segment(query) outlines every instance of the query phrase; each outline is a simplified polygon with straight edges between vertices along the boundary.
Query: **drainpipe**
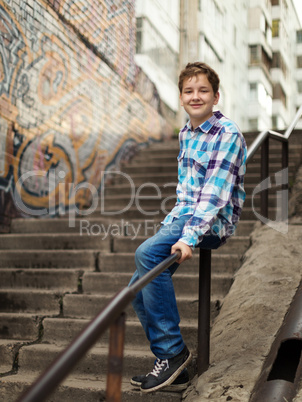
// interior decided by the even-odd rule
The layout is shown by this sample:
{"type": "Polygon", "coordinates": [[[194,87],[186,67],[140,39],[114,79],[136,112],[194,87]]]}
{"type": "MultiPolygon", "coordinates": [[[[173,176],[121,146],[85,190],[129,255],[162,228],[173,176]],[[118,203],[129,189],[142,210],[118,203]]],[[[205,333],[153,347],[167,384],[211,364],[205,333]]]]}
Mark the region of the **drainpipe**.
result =
{"type": "Polygon", "coordinates": [[[263,366],[262,372],[255,386],[249,402],[282,402],[286,401],[291,402],[297,393],[302,374],[302,361],[301,357],[302,345],[302,285],[300,285],[286,315],[283,323],[272,345],[271,349],[263,366]]]}

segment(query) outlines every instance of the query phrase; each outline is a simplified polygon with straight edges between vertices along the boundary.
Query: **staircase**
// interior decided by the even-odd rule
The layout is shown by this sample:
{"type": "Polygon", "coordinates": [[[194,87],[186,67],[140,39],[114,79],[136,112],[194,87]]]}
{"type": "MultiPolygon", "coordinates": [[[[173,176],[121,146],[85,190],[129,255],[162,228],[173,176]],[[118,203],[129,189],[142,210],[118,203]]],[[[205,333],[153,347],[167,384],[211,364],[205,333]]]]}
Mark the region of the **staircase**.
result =
{"type": "MultiPolygon", "coordinates": [[[[151,236],[165,214],[162,209],[170,210],[175,201],[175,189],[177,177],[176,157],[178,153],[178,141],[161,144],[155,144],[140,152],[132,162],[122,167],[123,175],[114,175],[111,184],[104,189],[103,200],[93,214],[77,217],[75,227],[69,227],[68,217],[52,219],[16,219],[12,221],[10,234],[0,235],[0,393],[2,402],[13,402],[56,357],[119,290],[128,284],[134,270],[134,252],[144,239],[151,236]],[[137,202],[128,203],[132,196],[130,182],[132,183],[137,202]],[[115,215],[109,215],[114,211],[121,211],[115,215]]],[[[252,189],[259,183],[260,157],[258,153],[248,167],[245,184],[247,197],[241,220],[235,235],[225,246],[212,253],[212,293],[211,312],[213,320],[218,313],[222,302],[232,283],[234,274],[240,266],[242,258],[250,243],[250,235],[256,220],[251,204],[252,189]]],[[[105,400],[108,344],[108,334],[102,337],[48,401],[79,401],[92,402],[105,400]]],[[[152,368],[154,359],[150,351],[142,329],[130,306],[127,313],[126,343],[124,357],[123,401],[154,401],[154,395],[143,395],[128,383],[132,375],[145,373],[152,368]]],[[[196,356],[198,288],[198,252],[193,258],[183,264],[176,273],[174,281],[181,318],[181,328],[186,343],[196,356]]],[[[301,145],[294,143],[290,148],[290,180],[293,181],[294,174],[301,161],[301,145]]],[[[281,169],[280,144],[273,143],[271,147],[271,174],[281,169]]],[[[181,401],[181,394],[163,391],[156,394],[156,401],[181,401]]],[[[270,192],[269,200],[271,218],[276,212],[276,198],[274,192],[270,192]]],[[[249,144],[255,136],[247,133],[246,138],[249,144]]],[[[255,199],[255,207],[259,206],[259,195],[255,199]]],[[[194,364],[189,370],[194,376],[194,364]]]]}

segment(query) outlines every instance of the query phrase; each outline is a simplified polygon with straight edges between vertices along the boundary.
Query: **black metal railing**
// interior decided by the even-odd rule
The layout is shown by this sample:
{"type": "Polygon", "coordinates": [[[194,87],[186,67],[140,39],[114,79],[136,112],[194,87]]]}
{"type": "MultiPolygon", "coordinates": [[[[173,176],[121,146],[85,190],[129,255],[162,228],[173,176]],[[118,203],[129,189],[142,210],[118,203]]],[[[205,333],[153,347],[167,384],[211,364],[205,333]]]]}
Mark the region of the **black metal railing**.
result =
{"type": "MultiPolygon", "coordinates": [[[[248,150],[246,163],[248,164],[252,159],[257,150],[261,147],[261,173],[260,182],[261,199],[260,203],[261,207],[261,215],[267,218],[268,216],[268,196],[269,192],[267,186],[264,185],[265,180],[269,177],[269,138],[273,139],[282,143],[282,154],[281,158],[282,164],[283,175],[287,174],[289,163],[289,139],[302,114],[302,107],[301,105],[295,116],[285,133],[283,134],[270,130],[262,131],[251,145],[248,150]]],[[[282,194],[285,195],[282,201],[282,207],[281,220],[285,220],[287,217],[287,200],[286,193],[283,191],[282,194]]],[[[282,180],[282,190],[287,190],[288,188],[288,181],[285,176],[282,180]]]]}
{"type": "MultiPolygon", "coordinates": [[[[52,364],[32,385],[18,400],[18,402],[43,402],[67,376],[73,368],[86,353],[104,333],[110,327],[108,366],[106,397],[106,402],[119,402],[121,398],[121,385],[125,328],[125,310],[138,292],[156,277],[179,259],[181,253],[177,251],[133,284],[121,290],[111,301],[88,325],[76,338],[59,356],[52,364]]],[[[211,283],[211,249],[200,249],[199,268],[199,298],[197,370],[199,376],[209,367],[210,346],[210,305],[211,283]]],[[[265,180],[269,174],[269,137],[282,142],[282,169],[288,168],[288,144],[289,138],[302,113],[302,105],[284,135],[270,130],[261,132],[248,150],[247,161],[248,164],[261,145],[261,180],[265,180]]],[[[261,212],[263,216],[268,217],[268,193],[265,188],[261,193],[261,212]]]]}

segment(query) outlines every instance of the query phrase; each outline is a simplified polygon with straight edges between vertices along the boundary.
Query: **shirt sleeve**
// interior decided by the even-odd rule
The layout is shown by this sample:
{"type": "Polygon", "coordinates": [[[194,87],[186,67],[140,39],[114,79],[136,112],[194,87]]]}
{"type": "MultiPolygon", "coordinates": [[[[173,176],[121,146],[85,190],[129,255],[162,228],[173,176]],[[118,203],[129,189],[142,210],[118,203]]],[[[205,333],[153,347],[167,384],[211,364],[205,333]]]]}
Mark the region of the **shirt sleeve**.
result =
{"type": "Polygon", "coordinates": [[[179,240],[192,247],[194,247],[200,242],[203,235],[210,229],[216,218],[219,211],[223,208],[230,202],[235,184],[238,179],[239,170],[243,171],[241,166],[245,163],[246,151],[243,138],[236,132],[223,132],[220,136],[216,143],[209,160],[205,176],[204,184],[201,189],[194,211],[193,215],[188,221],[184,227],[181,238],[179,240]]]}

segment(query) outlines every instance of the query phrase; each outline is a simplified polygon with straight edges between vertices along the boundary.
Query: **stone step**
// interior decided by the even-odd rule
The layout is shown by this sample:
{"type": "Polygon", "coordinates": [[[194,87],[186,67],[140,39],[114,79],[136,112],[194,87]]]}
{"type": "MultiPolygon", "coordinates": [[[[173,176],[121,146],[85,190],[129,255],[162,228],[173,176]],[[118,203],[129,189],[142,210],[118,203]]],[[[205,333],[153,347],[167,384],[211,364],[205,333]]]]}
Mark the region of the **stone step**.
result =
{"type": "MultiPolygon", "coordinates": [[[[147,159],[149,155],[154,154],[158,156],[163,156],[163,157],[171,155],[178,155],[179,151],[179,143],[177,139],[177,141],[169,140],[166,144],[162,143],[154,144],[150,145],[150,146],[140,150],[140,151],[134,158],[140,157],[147,159]]],[[[282,149],[282,145],[281,142],[271,140],[269,145],[270,153],[280,153],[282,149]]],[[[297,150],[297,145],[300,150],[302,145],[290,142],[289,147],[290,151],[293,150],[297,150]]],[[[257,136],[252,137],[244,135],[247,145],[251,144],[257,136]]],[[[261,152],[260,148],[257,153],[261,152]]]]}
{"type": "MultiPolygon", "coordinates": [[[[10,313],[0,312],[0,333],[1,345],[4,340],[11,340],[11,342],[17,341],[33,341],[37,340],[39,336],[41,319],[36,314],[32,314],[23,312],[14,312],[10,313]]],[[[0,361],[1,361],[2,352],[1,348],[0,361]]]]}
{"type": "Polygon", "coordinates": [[[123,185],[111,185],[105,186],[100,195],[106,198],[112,196],[121,196],[130,199],[131,197],[135,198],[149,196],[158,197],[158,195],[164,197],[172,195],[176,193],[176,189],[177,183],[173,183],[169,186],[161,185],[157,185],[151,184],[145,183],[138,187],[132,186],[128,183],[123,185]]]}
{"type": "MultiPolygon", "coordinates": [[[[131,161],[123,164],[122,171],[125,166],[129,166],[133,164],[141,164],[139,163],[145,164],[149,163],[152,164],[177,163],[178,150],[173,150],[173,152],[164,154],[154,152],[146,154],[146,153],[141,154],[141,153],[137,154],[131,161]]],[[[275,163],[280,161],[281,153],[279,148],[277,148],[270,153],[269,158],[270,163],[275,163]]],[[[290,147],[290,151],[289,155],[291,161],[295,161],[297,162],[301,161],[301,156],[300,152],[296,152],[296,150],[292,147],[290,147]]],[[[252,160],[249,164],[255,162],[259,162],[261,159],[261,152],[256,152],[252,159],[252,160]]]]}
{"type": "MultiPolygon", "coordinates": [[[[132,273],[135,269],[134,252],[118,252],[116,253],[108,253],[100,255],[98,266],[101,272],[125,272],[132,273]]],[[[230,253],[232,254],[218,253],[214,249],[212,252],[212,273],[234,273],[239,268],[240,264],[241,254],[230,253]]],[[[188,273],[198,273],[199,269],[199,250],[195,249],[192,259],[186,261],[181,264],[181,267],[188,273]]]]}
{"type": "Polygon", "coordinates": [[[93,215],[99,214],[100,216],[104,213],[111,211],[115,211],[118,213],[126,211],[131,208],[136,208],[138,211],[148,209],[158,210],[159,209],[167,213],[173,208],[176,202],[176,193],[172,193],[166,197],[162,197],[158,196],[154,197],[149,196],[143,199],[139,197],[131,198],[120,196],[108,196],[98,205],[93,213],[93,215]]]}
{"type": "MultiPolygon", "coordinates": [[[[81,218],[77,218],[77,230],[81,233],[91,235],[100,235],[101,240],[104,239],[106,244],[108,239],[108,231],[114,235],[118,235],[127,231],[127,226],[129,226],[129,222],[133,220],[140,221],[144,220],[149,222],[155,220],[160,223],[169,211],[164,212],[160,210],[160,204],[157,209],[144,207],[140,212],[136,207],[132,207],[121,213],[116,213],[116,211],[107,211],[105,216],[100,216],[100,211],[96,211],[87,217],[81,218]],[[107,221],[106,225],[103,220],[107,221]],[[112,224],[110,221],[112,218],[112,224]]],[[[13,229],[16,231],[24,231],[33,232],[36,223],[33,219],[30,223],[29,219],[27,224],[19,224],[13,229]]],[[[251,221],[257,219],[252,208],[244,207],[241,216],[242,221],[246,220],[251,221]]],[[[41,222],[41,226],[40,230],[41,232],[46,230],[45,221],[41,222]]],[[[277,212],[272,208],[270,212],[270,216],[275,217],[277,212]]],[[[52,227],[52,230],[57,230],[55,222],[52,227]]],[[[64,225],[68,220],[64,222],[60,223],[60,225],[64,225]]]]}
{"type": "Polygon", "coordinates": [[[5,268],[0,270],[1,280],[0,285],[0,289],[18,289],[22,288],[29,289],[54,289],[66,292],[73,292],[78,291],[79,283],[83,271],[79,270],[63,269],[12,269],[14,268],[7,269],[5,268]]]}
{"type": "Polygon", "coordinates": [[[26,340],[22,340],[18,341],[13,339],[1,339],[0,337],[0,376],[8,373],[12,371],[15,364],[16,355],[17,355],[19,347],[26,342],[28,341],[26,340]]]}
{"type": "Polygon", "coordinates": [[[177,161],[175,157],[175,161],[171,163],[164,162],[161,164],[154,163],[152,164],[136,163],[132,162],[131,164],[123,165],[121,171],[126,174],[130,176],[130,178],[133,173],[147,173],[151,171],[154,173],[164,173],[162,174],[177,172],[177,161]]]}
{"type": "MultiPolygon", "coordinates": [[[[177,162],[171,163],[164,162],[161,164],[155,162],[154,164],[136,163],[132,162],[131,164],[125,165],[122,168],[121,172],[127,175],[131,178],[133,174],[142,173],[150,173],[150,172],[158,174],[162,173],[163,174],[172,174],[177,171],[177,162]]],[[[260,172],[261,167],[261,163],[255,162],[247,164],[247,173],[253,173],[260,172]]],[[[281,155],[279,161],[275,162],[271,162],[269,165],[269,172],[275,172],[282,169],[281,160],[281,155]]],[[[289,164],[289,170],[291,171],[296,167],[296,163],[290,159],[289,164]]]]}
{"type": "MultiPolygon", "coordinates": [[[[89,217],[80,217],[76,219],[74,228],[71,228],[74,233],[83,234],[92,233],[106,233],[110,227],[120,232],[120,234],[129,235],[137,234],[141,235],[152,236],[161,221],[160,219],[133,219],[129,220],[105,218],[95,218],[93,219],[89,217]]],[[[22,233],[34,234],[43,233],[64,233],[65,235],[69,235],[69,219],[58,218],[53,220],[45,219],[16,219],[12,221],[12,232],[21,234],[22,233]]],[[[248,235],[251,231],[255,223],[254,221],[240,221],[237,228],[236,233],[239,235],[248,235]]]]}
{"type": "Polygon", "coordinates": [[[100,252],[97,250],[23,250],[0,250],[0,268],[80,268],[84,270],[88,270],[95,269],[97,258],[100,252]]]}
{"type": "MultiPolygon", "coordinates": [[[[40,373],[43,371],[57,358],[59,354],[64,348],[58,346],[46,344],[36,344],[22,347],[19,352],[19,368],[18,373],[27,375],[31,373],[40,373]]],[[[93,347],[86,355],[75,367],[71,374],[74,376],[84,376],[89,379],[90,378],[97,381],[100,377],[105,376],[107,372],[107,365],[108,347],[93,347]]],[[[144,373],[152,370],[154,363],[154,357],[151,352],[147,351],[145,347],[141,348],[137,345],[135,349],[126,347],[124,351],[123,370],[124,377],[128,377],[130,379],[135,373],[144,373]]]]}
{"type": "Polygon", "coordinates": [[[59,291],[46,290],[22,289],[0,289],[0,311],[7,313],[33,313],[41,315],[56,315],[60,314],[60,309],[62,297],[62,293],[59,291]]]}
{"type": "Polygon", "coordinates": [[[110,250],[110,237],[90,236],[85,233],[81,234],[77,233],[58,233],[48,234],[44,233],[34,234],[23,234],[21,235],[13,233],[15,234],[2,234],[0,237],[0,250],[55,250],[79,250],[77,249],[86,250],[110,250]]]}
{"type": "MultiPolygon", "coordinates": [[[[215,253],[225,253],[229,254],[234,252],[237,254],[244,254],[244,253],[250,245],[250,240],[249,236],[235,236],[229,239],[228,239],[227,243],[215,251],[215,253]]],[[[135,252],[139,245],[143,243],[148,237],[142,236],[138,236],[135,238],[131,238],[118,236],[113,239],[113,252],[135,252]]]]}
{"type": "MultiPolygon", "coordinates": [[[[43,343],[50,344],[54,344],[57,346],[68,346],[83,330],[89,324],[89,320],[71,319],[62,318],[58,319],[44,319],[43,324],[44,331],[43,338],[43,343]]],[[[129,349],[135,348],[137,344],[142,349],[148,350],[149,344],[142,327],[139,321],[132,321],[128,318],[126,325],[125,347],[129,349]]],[[[182,334],[185,342],[191,351],[192,350],[196,349],[197,337],[197,330],[196,319],[195,322],[181,321],[180,325],[182,334]]],[[[106,331],[95,344],[96,347],[107,347],[109,343],[109,331],[106,331]]]]}
{"type": "MultiPolygon", "coordinates": [[[[176,194],[173,193],[164,197],[147,197],[143,199],[137,198],[130,199],[126,196],[121,195],[111,196],[107,196],[102,203],[102,205],[96,208],[93,214],[99,213],[101,216],[103,212],[114,211],[118,211],[122,212],[127,210],[129,208],[136,208],[139,210],[149,210],[153,209],[154,211],[159,210],[163,211],[165,213],[171,210],[174,206],[176,202],[176,194]]],[[[254,205],[259,206],[260,204],[261,194],[259,193],[253,196],[247,194],[244,206],[249,208],[252,204],[252,200],[254,205]]],[[[280,189],[276,188],[274,193],[269,194],[269,206],[275,206],[276,202],[276,191],[280,191],[280,189]]],[[[82,224],[82,231],[84,232],[85,225],[82,224]]]]}
{"type": "MultiPolygon", "coordinates": [[[[76,237],[75,235],[87,236],[87,242],[89,242],[89,235],[90,231],[87,231],[87,227],[91,228],[93,226],[97,227],[97,233],[107,233],[109,226],[115,227],[118,225],[121,229],[120,235],[121,234],[125,233],[128,222],[124,222],[117,217],[101,217],[101,216],[92,218],[89,216],[79,215],[75,220],[75,225],[71,228],[68,217],[64,218],[44,219],[37,219],[33,218],[29,219],[14,219],[11,223],[11,233],[18,234],[16,233],[33,234],[60,234],[66,236],[71,236],[76,237]]],[[[138,221],[143,222],[143,219],[140,220],[134,219],[134,223],[138,221]]],[[[99,241],[97,238],[95,241],[99,247],[99,241]]],[[[102,235],[101,239],[105,237],[102,235]]]]}
{"type": "MultiPolygon", "coordinates": [[[[173,182],[169,187],[164,184],[156,185],[153,183],[145,183],[142,185],[136,187],[135,184],[132,188],[129,183],[121,184],[115,184],[113,183],[104,188],[100,196],[106,197],[109,196],[119,196],[121,195],[125,197],[146,196],[158,196],[158,194],[165,196],[173,195],[176,191],[177,182],[173,182]]],[[[252,191],[256,184],[252,183],[246,183],[246,181],[244,186],[247,193],[252,191]]],[[[257,178],[261,176],[258,175],[257,178]]]]}
{"type": "MultiPolygon", "coordinates": [[[[136,207],[132,207],[126,210],[121,212],[117,211],[106,211],[106,216],[112,216],[113,219],[118,219],[122,220],[127,221],[134,219],[140,219],[151,220],[155,219],[160,221],[164,219],[166,215],[170,212],[169,210],[165,211],[161,211],[160,204],[157,209],[151,208],[146,207],[140,210],[139,211],[136,207]]],[[[241,220],[255,220],[256,218],[252,208],[244,207],[241,216],[241,220]]],[[[91,214],[91,218],[100,217],[100,211],[96,211],[91,214]]],[[[95,234],[99,234],[96,227],[95,234]]],[[[275,216],[273,211],[271,211],[272,216],[275,216]]],[[[118,228],[117,231],[118,234],[118,228]]]]}
{"type": "MultiPolygon", "coordinates": [[[[84,293],[89,294],[108,294],[113,296],[123,288],[128,285],[132,276],[132,273],[119,273],[119,276],[115,273],[96,272],[92,273],[86,272],[83,276],[83,280],[82,284],[84,293]]],[[[176,296],[177,298],[179,296],[198,295],[198,274],[184,274],[182,270],[178,270],[173,276],[173,280],[176,296]]],[[[212,279],[211,294],[216,297],[223,298],[231,286],[233,280],[233,276],[229,274],[212,274],[212,279]]]]}
{"type": "MultiPolygon", "coordinates": [[[[104,188],[104,192],[99,196],[99,202],[98,207],[103,206],[101,205],[107,206],[109,200],[116,201],[123,200],[123,208],[136,202],[143,203],[145,199],[149,200],[152,199],[159,203],[163,199],[169,197],[176,197],[176,183],[169,186],[162,185],[155,185],[153,183],[149,185],[135,187],[135,186],[132,187],[126,184],[120,185],[115,184],[107,188],[104,188]]],[[[260,181],[260,173],[257,178],[257,182],[253,183],[245,183],[245,189],[247,196],[251,195],[253,191],[256,186],[260,181]]],[[[272,186],[270,190],[271,191],[278,189],[272,186]]],[[[87,218],[89,219],[89,215],[87,218]]]]}
{"type": "MultiPolygon", "coordinates": [[[[143,183],[150,187],[154,186],[153,187],[165,185],[172,188],[172,187],[177,185],[177,172],[168,174],[147,172],[148,173],[137,173],[133,174],[126,179],[125,177],[117,177],[112,181],[113,185],[129,186],[129,181],[133,187],[140,187],[143,183]]],[[[260,181],[260,173],[250,172],[247,169],[244,180],[245,184],[252,184],[257,185],[260,181]]],[[[291,170],[289,173],[289,177],[292,178],[295,173],[291,170]]],[[[277,169],[278,171],[282,169],[277,169]]],[[[272,174],[276,172],[272,172],[272,174]]]]}
{"type": "MultiPolygon", "coordinates": [[[[91,379],[77,375],[78,376],[69,376],[57,389],[50,397],[45,400],[47,402],[89,402],[104,401],[106,392],[106,378],[103,376],[91,379]]],[[[17,400],[20,396],[36,379],[36,373],[21,375],[19,374],[12,376],[0,378],[1,386],[1,397],[2,402],[11,402],[17,400]]],[[[130,379],[128,375],[128,378],[124,378],[122,384],[122,402],[154,402],[154,393],[148,394],[144,394],[134,387],[129,383],[130,379]]],[[[181,393],[177,392],[172,392],[160,391],[156,393],[156,402],[179,402],[182,400],[181,393]]],[[[137,372],[135,370],[132,374],[137,372]]]]}
{"type": "MultiPolygon", "coordinates": [[[[64,321],[65,318],[92,319],[97,316],[100,312],[112,299],[113,295],[108,295],[101,293],[99,294],[68,294],[64,296],[63,303],[63,311],[64,321]]],[[[177,303],[180,316],[186,320],[196,320],[198,313],[198,296],[186,295],[188,296],[179,296],[177,299],[177,303]]],[[[216,317],[219,311],[221,298],[217,295],[213,295],[211,303],[211,316],[213,320],[216,317]]],[[[136,315],[131,305],[129,305],[125,310],[129,319],[136,320],[136,315]]]]}

